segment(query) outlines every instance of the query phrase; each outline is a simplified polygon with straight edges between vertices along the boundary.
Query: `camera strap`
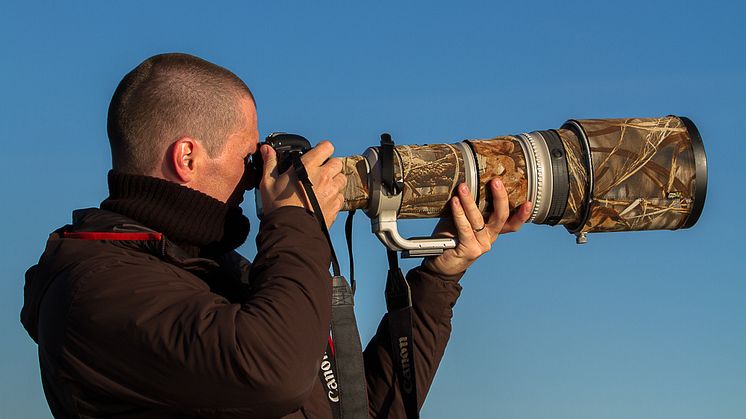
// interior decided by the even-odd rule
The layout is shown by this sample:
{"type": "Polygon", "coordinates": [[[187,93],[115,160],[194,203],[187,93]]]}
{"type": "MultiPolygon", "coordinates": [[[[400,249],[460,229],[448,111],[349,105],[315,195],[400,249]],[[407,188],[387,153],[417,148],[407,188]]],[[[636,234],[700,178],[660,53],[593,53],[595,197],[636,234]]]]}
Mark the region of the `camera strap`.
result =
{"type": "Polygon", "coordinates": [[[419,418],[414,357],[414,344],[413,335],[411,290],[398,264],[398,255],[396,251],[387,250],[389,266],[385,291],[392,354],[395,372],[401,393],[407,418],[419,418]]]}
{"type": "MultiPolygon", "coordinates": [[[[302,185],[313,209],[314,214],[328,242],[331,252],[332,276],[332,307],[331,334],[319,373],[320,384],[326,389],[327,398],[335,419],[362,419],[368,417],[368,408],[367,391],[361,342],[354,312],[353,289],[341,274],[339,265],[324,217],[306,170],[298,152],[292,152],[290,156],[295,173],[302,185]]],[[[348,217],[348,225],[351,232],[351,217],[348,217]]],[[[351,253],[351,241],[348,240],[348,246],[351,253]]]]}
{"type": "MultiPolygon", "coordinates": [[[[414,357],[414,348],[412,314],[412,303],[410,287],[399,266],[397,251],[387,249],[387,255],[389,266],[385,291],[391,347],[391,353],[396,377],[402,396],[406,418],[419,418],[414,357]]],[[[388,133],[383,133],[381,137],[380,155],[381,169],[381,182],[388,195],[395,195],[403,192],[403,182],[395,180],[394,171],[394,142],[388,133]]]]}

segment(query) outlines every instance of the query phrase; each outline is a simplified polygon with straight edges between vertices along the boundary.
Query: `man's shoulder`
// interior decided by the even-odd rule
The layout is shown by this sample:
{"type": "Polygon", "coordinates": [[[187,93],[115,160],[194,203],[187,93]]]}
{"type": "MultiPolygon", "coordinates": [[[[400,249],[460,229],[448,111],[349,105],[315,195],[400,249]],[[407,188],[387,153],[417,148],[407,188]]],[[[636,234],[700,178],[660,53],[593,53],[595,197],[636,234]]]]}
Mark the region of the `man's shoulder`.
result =
{"type": "Polygon", "coordinates": [[[82,269],[90,269],[92,265],[111,264],[133,264],[161,262],[161,243],[164,239],[163,235],[119,214],[94,208],[73,211],[73,223],[62,227],[50,234],[45,251],[40,260],[40,264],[47,263],[69,267],[73,265],[78,266],[82,269]]]}
{"type": "Polygon", "coordinates": [[[39,310],[43,300],[48,307],[59,307],[57,314],[61,314],[82,295],[91,301],[106,296],[115,298],[126,297],[139,288],[149,287],[154,290],[174,284],[193,289],[202,289],[207,287],[187,272],[169,263],[160,256],[164,238],[118,214],[96,209],[75,211],[72,224],[61,227],[51,234],[39,262],[26,272],[24,291],[24,307],[22,311],[22,321],[33,338],[36,339],[36,327],[39,310]]]}
{"type": "Polygon", "coordinates": [[[179,248],[168,240],[162,233],[154,231],[131,219],[116,213],[94,208],[73,211],[73,223],[56,230],[50,235],[46,248],[37,265],[29,270],[41,282],[53,281],[57,278],[64,279],[70,292],[75,293],[83,286],[90,291],[102,287],[120,288],[128,290],[138,286],[157,287],[164,283],[202,289],[207,286],[194,274],[201,269],[214,268],[215,262],[203,259],[185,259],[179,248]]]}

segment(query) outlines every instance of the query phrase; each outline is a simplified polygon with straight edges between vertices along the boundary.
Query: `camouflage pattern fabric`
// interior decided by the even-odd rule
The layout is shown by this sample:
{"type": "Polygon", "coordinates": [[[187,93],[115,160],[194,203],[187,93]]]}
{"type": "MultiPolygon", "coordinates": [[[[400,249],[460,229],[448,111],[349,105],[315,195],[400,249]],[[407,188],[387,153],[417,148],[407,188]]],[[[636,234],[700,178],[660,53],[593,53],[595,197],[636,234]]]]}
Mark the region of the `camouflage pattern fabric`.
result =
{"type": "Polygon", "coordinates": [[[695,161],[689,133],[681,120],[673,115],[664,118],[603,119],[581,120],[577,121],[583,128],[590,143],[594,175],[594,185],[589,218],[581,230],[589,232],[634,231],[639,230],[676,229],[684,224],[692,209],[695,180],[695,161]]]}
{"type": "Polygon", "coordinates": [[[484,216],[492,212],[492,195],[487,186],[488,182],[494,178],[500,178],[504,185],[508,194],[510,211],[527,201],[528,183],[526,169],[526,158],[516,137],[510,136],[502,136],[484,140],[469,140],[470,147],[475,151],[479,177],[479,183],[478,206],[484,216]]]}
{"type": "MultiPolygon", "coordinates": [[[[692,209],[695,183],[695,164],[690,135],[680,118],[670,116],[662,118],[600,119],[578,120],[590,142],[594,184],[588,219],[578,231],[597,232],[672,229],[680,228],[686,221],[692,209]]],[[[403,198],[399,218],[434,218],[448,216],[448,200],[454,195],[455,187],[465,179],[464,160],[459,149],[450,144],[397,146],[394,164],[396,176],[404,182],[403,198]]],[[[484,215],[491,213],[491,194],[486,185],[492,178],[499,177],[507,189],[511,211],[526,201],[528,190],[526,159],[517,137],[502,136],[489,139],[467,141],[474,152],[478,168],[478,206],[484,215]]],[[[570,129],[558,129],[558,133],[566,151],[570,183],[568,200],[560,225],[574,226],[581,222],[586,211],[588,172],[579,138],[570,129]]],[[[346,201],[343,210],[368,207],[367,165],[362,156],[344,157],[344,172],[349,179],[344,193],[346,201]]]]}
{"type": "Polygon", "coordinates": [[[401,208],[399,214],[399,218],[437,218],[448,214],[447,204],[457,186],[465,181],[465,168],[462,154],[457,148],[450,144],[398,146],[395,148],[401,160],[401,171],[404,184],[401,208]]]}
{"type": "Polygon", "coordinates": [[[343,157],[343,172],[347,178],[347,183],[343,192],[345,201],[341,211],[349,211],[355,209],[364,209],[368,207],[369,197],[367,171],[367,164],[364,157],[359,155],[343,157]]]}
{"type": "MultiPolygon", "coordinates": [[[[395,147],[397,158],[394,159],[394,168],[397,179],[403,179],[403,194],[399,217],[403,219],[422,218],[441,218],[449,215],[448,201],[455,193],[455,188],[465,181],[465,173],[464,160],[460,150],[451,144],[436,144],[432,145],[408,145],[395,147]]],[[[491,213],[491,194],[486,187],[487,181],[499,176],[504,183],[509,196],[511,210],[526,201],[527,187],[525,159],[519,144],[514,137],[499,137],[489,140],[473,140],[469,142],[477,154],[476,158],[479,178],[478,205],[484,215],[491,213]]],[[[345,200],[343,210],[366,208],[368,204],[368,192],[366,166],[362,155],[343,158],[344,164],[343,172],[347,176],[348,182],[344,192],[345,200]]]]}
{"type": "Polygon", "coordinates": [[[563,225],[571,225],[579,223],[581,219],[586,200],[586,193],[587,171],[582,149],[578,138],[571,130],[561,129],[557,131],[564,146],[568,166],[569,188],[568,201],[562,218],[559,223],[563,225]]]}

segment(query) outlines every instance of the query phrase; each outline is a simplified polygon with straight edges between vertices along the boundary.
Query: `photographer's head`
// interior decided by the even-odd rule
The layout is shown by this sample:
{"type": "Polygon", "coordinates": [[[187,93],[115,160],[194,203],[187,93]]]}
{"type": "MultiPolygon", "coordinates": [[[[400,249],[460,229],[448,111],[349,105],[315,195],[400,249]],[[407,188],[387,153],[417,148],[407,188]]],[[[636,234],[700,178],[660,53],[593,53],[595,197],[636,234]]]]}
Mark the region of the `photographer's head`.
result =
{"type": "Polygon", "coordinates": [[[256,151],[258,137],[255,106],[252,92],[236,75],[224,68],[188,54],[171,53],[154,56],[146,60],[125,76],[114,93],[108,112],[108,134],[111,147],[113,169],[123,173],[146,175],[161,178],[198,190],[224,202],[228,202],[238,189],[243,189],[244,157],[256,151]]]}

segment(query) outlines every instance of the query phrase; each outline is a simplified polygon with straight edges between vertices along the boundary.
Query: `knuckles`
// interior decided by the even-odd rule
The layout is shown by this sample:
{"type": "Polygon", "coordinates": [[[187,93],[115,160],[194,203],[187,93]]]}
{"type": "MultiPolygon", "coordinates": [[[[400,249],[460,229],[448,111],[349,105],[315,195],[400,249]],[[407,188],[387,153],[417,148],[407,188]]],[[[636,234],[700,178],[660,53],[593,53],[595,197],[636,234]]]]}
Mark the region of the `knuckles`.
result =
{"type": "Polygon", "coordinates": [[[331,174],[327,171],[326,170],[322,170],[319,174],[319,180],[318,178],[319,183],[320,183],[325,185],[329,183],[332,178],[331,174]]]}
{"type": "Polygon", "coordinates": [[[330,170],[335,173],[337,173],[341,172],[344,167],[344,164],[341,158],[330,157],[324,164],[330,170]]]}
{"type": "Polygon", "coordinates": [[[321,170],[318,172],[318,176],[319,180],[323,183],[328,183],[331,181],[333,181],[336,176],[341,173],[343,166],[342,160],[335,158],[330,158],[321,166],[321,170]]]}
{"type": "Polygon", "coordinates": [[[340,190],[344,189],[348,182],[347,177],[343,175],[338,175],[334,177],[339,179],[339,188],[340,190]]]}

